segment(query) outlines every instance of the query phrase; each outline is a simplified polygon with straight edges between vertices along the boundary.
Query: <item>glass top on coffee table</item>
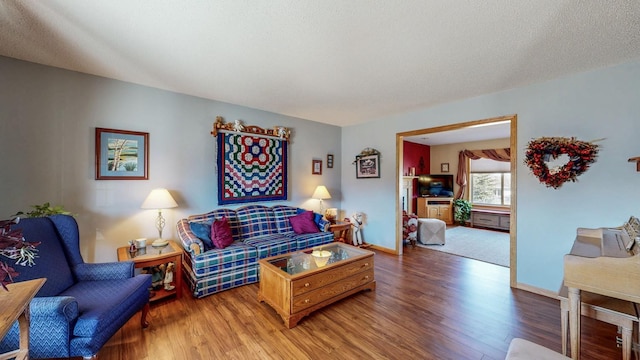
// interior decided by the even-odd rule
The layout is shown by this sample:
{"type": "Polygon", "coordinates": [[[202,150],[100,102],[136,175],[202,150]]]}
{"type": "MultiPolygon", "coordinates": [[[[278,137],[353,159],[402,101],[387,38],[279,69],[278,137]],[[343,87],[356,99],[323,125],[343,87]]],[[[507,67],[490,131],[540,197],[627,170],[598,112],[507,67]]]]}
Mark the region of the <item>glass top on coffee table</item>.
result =
{"type": "Polygon", "coordinates": [[[329,244],[313,247],[313,248],[281,255],[266,259],[269,263],[290,275],[298,275],[310,271],[330,266],[337,263],[360,256],[371,253],[367,250],[365,250],[349,245],[335,242],[329,244]]]}

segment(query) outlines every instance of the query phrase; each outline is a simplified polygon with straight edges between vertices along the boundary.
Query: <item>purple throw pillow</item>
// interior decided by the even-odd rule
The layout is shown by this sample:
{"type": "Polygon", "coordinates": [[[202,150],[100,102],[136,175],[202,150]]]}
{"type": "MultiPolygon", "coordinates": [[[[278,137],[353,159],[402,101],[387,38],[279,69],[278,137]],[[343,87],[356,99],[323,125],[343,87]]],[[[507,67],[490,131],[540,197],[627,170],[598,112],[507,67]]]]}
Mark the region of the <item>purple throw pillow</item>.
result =
{"type": "Polygon", "coordinates": [[[213,243],[216,248],[223,249],[233,243],[233,239],[231,230],[228,221],[225,216],[220,219],[217,219],[212,223],[211,228],[211,239],[213,243]]]}
{"type": "Polygon", "coordinates": [[[320,231],[314,221],[314,215],[312,211],[307,211],[298,215],[290,217],[289,220],[294,231],[297,234],[316,233],[320,231]]]}

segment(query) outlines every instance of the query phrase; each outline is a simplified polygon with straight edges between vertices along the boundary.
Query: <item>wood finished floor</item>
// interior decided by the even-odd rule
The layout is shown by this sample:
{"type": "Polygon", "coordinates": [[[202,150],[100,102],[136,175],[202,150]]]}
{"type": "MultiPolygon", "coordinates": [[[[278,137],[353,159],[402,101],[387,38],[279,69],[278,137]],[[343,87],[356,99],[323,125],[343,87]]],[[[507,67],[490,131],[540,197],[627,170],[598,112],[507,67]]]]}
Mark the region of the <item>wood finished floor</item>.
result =
{"type": "MultiPolygon", "coordinates": [[[[321,359],[471,359],[481,360],[504,359],[510,340],[515,337],[523,338],[561,352],[559,301],[509,287],[509,272],[507,268],[422,248],[408,249],[402,257],[376,252],[375,261],[376,290],[359,293],[312,314],[304,319],[294,329],[287,329],[278,315],[267,304],[257,302],[258,284],[253,284],[195,300],[186,290],[179,301],[173,299],[151,305],[150,326],[146,331],[140,328],[140,314],[135,315],[103,348],[97,357],[102,360],[121,359],[321,359]]],[[[621,350],[615,346],[616,327],[583,317],[582,332],[582,359],[621,359],[621,350]]]]}

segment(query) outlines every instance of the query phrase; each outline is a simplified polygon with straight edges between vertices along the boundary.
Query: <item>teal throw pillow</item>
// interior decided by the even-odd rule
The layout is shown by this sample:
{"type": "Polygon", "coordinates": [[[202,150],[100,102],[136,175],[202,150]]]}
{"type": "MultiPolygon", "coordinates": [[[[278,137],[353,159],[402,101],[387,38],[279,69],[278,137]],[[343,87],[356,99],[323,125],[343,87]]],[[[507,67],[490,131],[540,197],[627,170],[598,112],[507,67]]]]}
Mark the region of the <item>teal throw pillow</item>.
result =
{"type": "Polygon", "coordinates": [[[205,248],[204,251],[207,251],[215,247],[211,238],[211,226],[212,226],[211,222],[190,222],[189,225],[191,230],[203,243],[205,248]]]}

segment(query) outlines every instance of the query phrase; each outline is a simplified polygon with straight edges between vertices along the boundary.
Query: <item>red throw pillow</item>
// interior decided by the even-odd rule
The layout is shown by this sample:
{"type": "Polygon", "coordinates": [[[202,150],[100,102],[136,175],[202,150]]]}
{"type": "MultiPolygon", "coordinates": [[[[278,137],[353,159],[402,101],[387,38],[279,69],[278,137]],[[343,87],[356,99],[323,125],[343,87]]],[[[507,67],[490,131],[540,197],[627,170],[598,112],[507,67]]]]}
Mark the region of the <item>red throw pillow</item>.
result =
{"type": "Polygon", "coordinates": [[[233,239],[231,230],[228,221],[226,217],[222,217],[221,219],[217,219],[212,223],[211,232],[211,239],[213,243],[216,248],[223,249],[233,243],[233,239]]]}
{"type": "Polygon", "coordinates": [[[318,226],[314,223],[314,213],[311,211],[307,211],[302,213],[295,216],[290,217],[289,220],[294,231],[297,234],[315,233],[319,232],[318,226]]]}

